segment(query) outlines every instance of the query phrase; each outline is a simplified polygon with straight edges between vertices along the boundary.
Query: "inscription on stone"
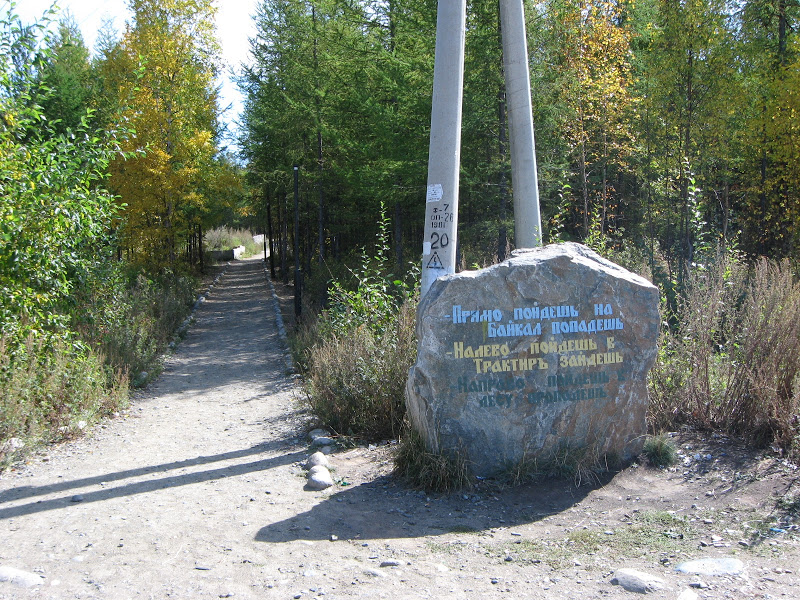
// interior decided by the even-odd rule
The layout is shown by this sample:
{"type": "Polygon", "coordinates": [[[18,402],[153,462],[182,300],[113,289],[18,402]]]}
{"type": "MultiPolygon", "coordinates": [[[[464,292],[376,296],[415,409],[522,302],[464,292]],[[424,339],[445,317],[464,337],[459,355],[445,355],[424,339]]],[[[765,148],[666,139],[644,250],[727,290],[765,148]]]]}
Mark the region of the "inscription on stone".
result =
{"type": "Polygon", "coordinates": [[[607,261],[579,244],[563,244],[517,253],[508,261],[484,270],[453,275],[436,280],[418,309],[419,358],[410,373],[406,398],[412,422],[433,449],[466,452],[477,475],[490,475],[523,458],[543,457],[559,443],[589,447],[627,459],[639,452],[644,435],[647,398],[645,378],[655,356],[658,331],[658,291],[649,282],[607,261]]]}
{"type": "Polygon", "coordinates": [[[624,326],[610,303],[593,303],[593,309],[584,312],[574,306],[540,307],[537,302],[533,307],[514,308],[513,319],[506,319],[501,309],[485,309],[465,310],[459,305],[453,306],[452,322],[457,325],[453,330],[453,337],[464,336],[465,340],[454,341],[452,350],[445,353],[455,359],[472,361],[476,377],[460,376],[454,389],[458,393],[478,393],[478,404],[482,407],[512,407],[521,403],[536,404],[575,400],[599,399],[608,397],[605,386],[614,377],[621,382],[625,380],[624,358],[613,336],[606,333],[622,330],[624,326]],[[542,376],[539,390],[531,391],[523,374],[531,371],[549,371],[551,362],[556,362],[565,374],[542,376]],[[517,343],[521,337],[526,339],[520,350],[512,353],[509,337],[517,343]],[[556,340],[556,335],[562,338],[569,334],[577,334],[577,339],[556,340]],[[466,325],[473,323],[486,323],[478,331],[466,325]],[[474,345],[475,338],[482,338],[474,345]]]}

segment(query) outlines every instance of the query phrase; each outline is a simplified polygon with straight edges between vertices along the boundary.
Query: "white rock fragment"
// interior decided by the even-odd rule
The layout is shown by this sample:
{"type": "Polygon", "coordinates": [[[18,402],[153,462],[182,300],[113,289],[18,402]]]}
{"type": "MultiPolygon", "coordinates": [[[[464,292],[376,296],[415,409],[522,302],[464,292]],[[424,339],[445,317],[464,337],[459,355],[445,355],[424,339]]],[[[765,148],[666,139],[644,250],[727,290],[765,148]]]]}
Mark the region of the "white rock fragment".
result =
{"type": "Polygon", "coordinates": [[[370,569],[366,569],[364,572],[365,575],[367,575],[378,578],[385,577],[385,573],[382,572],[377,569],[372,568],[370,569]]]}
{"type": "Polygon", "coordinates": [[[13,452],[20,449],[24,447],[24,443],[21,439],[16,437],[10,438],[0,446],[0,452],[4,453],[4,454],[13,452]]]}
{"type": "Polygon", "coordinates": [[[676,572],[710,576],[729,575],[739,575],[744,569],[744,564],[741,560],[733,558],[703,558],[685,562],[680,564],[676,567],[676,572]]]}
{"type": "Polygon", "coordinates": [[[315,439],[319,437],[326,437],[331,434],[325,429],[318,428],[309,432],[308,436],[309,440],[313,441],[315,439]]]}
{"type": "Polygon", "coordinates": [[[314,453],[307,459],[306,464],[306,469],[310,469],[316,466],[329,467],[329,461],[326,455],[319,451],[314,453]]]}
{"type": "Polygon", "coordinates": [[[44,584],[44,578],[39,575],[8,566],[0,566],[0,582],[8,582],[21,587],[31,587],[44,584]]]}
{"type": "Polygon", "coordinates": [[[611,581],[612,585],[618,585],[627,591],[639,593],[650,593],[664,589],[665,583],[663,579],[634,569],[626,568],[621,568],[616,571],[611,581]]]}
{"type": "Polygon", "coordinates": [[[334,485],[334,483],[330,474],[327,468],[323,466],[314,466],[309,470],[308,477],[308,487],[312,490],[323,490],[334,485]]]}

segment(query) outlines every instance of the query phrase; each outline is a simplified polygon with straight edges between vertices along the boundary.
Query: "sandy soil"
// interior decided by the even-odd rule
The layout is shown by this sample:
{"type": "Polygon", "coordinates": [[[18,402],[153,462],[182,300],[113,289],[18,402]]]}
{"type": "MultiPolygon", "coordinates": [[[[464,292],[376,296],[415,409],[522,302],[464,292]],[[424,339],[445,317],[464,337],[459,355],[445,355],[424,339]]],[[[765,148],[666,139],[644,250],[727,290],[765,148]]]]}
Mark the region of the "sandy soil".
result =
{"type": "Polygon", "coordinates": [[[323,492],[306,491],[302,464],[309,452],[306,434],[315,423],[303,409],[294,380],[287,375],[270,296],[259,259],[233,262],[196,314],[196,321],[156,382],[137,395],[129,409],[80,440],[52,448],[0,477],[0,569],[10,567],[41,576],[41,585],[26,587],[12,581],[0,581],[0,598],[551,598],[568,599],[637,597],[610,582],[617,568],[631,567],[662,578],[666,588],[650,595],[660,598],[800,598],[800,540],[794,524],[800,505],[796,468],[773,455],[745,451],[730,440],[681,434],[682,463],[669,471],[634,465],[604,480],[577,488],[570,480],[502,490],[483,482],[473,490],[448,496],[430,495],[408,488],[391,476],[391,444],[341,450],[331,455],[335,486],[323,492]],[[744,561],[744,573],[733,576],[683,575],[674,569],[681,561],[703,557],[733,557],[744,561]]]}

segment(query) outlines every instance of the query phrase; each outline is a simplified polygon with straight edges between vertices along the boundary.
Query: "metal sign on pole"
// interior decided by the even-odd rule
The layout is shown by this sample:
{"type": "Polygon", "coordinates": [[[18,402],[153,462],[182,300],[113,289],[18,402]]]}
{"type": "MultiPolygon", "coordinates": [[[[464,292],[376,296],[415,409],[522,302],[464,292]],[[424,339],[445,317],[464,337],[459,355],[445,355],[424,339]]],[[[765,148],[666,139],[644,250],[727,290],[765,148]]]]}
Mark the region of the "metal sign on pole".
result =
{"type": "Polygon", "coordinates": [[[425,294],[434,280],[440,276],[455,272],[457,233],[460,158],[466,11],[466,0],[439,0],[438,6],[431,125],[429,152],[421,286],[421,294],[425,294]]]}

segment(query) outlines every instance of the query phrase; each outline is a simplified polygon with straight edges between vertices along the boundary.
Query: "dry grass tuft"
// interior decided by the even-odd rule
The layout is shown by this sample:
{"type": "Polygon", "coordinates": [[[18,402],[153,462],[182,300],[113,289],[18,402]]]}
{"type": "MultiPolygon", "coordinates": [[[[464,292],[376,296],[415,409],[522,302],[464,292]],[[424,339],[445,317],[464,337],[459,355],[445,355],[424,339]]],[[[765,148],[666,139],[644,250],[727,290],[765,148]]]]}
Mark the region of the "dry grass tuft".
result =
{"type": "Polygon", "coordinates": [[[713,428],[744,436],[757,445],[775,444],[790,453],[800,430],[800,285],[788,262],[775,262],[762,259],[749,267],[727,255],[720,255],[714,263],[692,275],[677,311],[674,327],[664,330],[659,360],[650,375],[651,409],[651,428],[660,431],[685,423],[705,428],[713,428]]]}
{"type": "Polygon", "coordinates": [[[449,493],[470,487],[470,481],[468,463],[462,453],[446,454],[433,453],[427,448],[422,436],[408,426],[406,431],[402,438],[394,460],[396,474],[408,482],[410,486],[433,492],[449,493]]]}

